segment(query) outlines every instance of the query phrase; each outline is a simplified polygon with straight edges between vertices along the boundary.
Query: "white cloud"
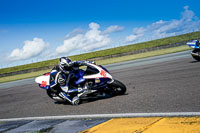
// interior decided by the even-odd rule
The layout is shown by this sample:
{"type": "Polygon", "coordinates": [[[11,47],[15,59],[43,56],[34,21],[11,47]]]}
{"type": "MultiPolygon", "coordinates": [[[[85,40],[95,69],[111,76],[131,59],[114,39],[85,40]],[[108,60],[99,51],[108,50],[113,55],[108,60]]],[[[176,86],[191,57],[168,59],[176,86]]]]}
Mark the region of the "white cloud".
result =
{"type": "Polygon", "coordinates": [[[131,42],[136,40],[137,38],[137,36],[135,35],[130,35],[126,37],[125,41],[127,42],[131,42]]]}
{"type": "Polygon", "coordinates": [[[50,45],[42,40],[44,39],[38,38],[34,38],[33,41],[28,41],[30,40],[24,41],[24,45],[22,49],[16,48],[18,49],[14,49],[8,57],[9,60],[12,61],[24,60],[39,56],[44,51],[46,51],[46,48],[50,45]]]}
{"type": "Polygon", "coordinates": [[[199,18],[195,16],[194,12],[191,9],[190,11],[188,6],[185,6],[184,8],[184,12],[181,13],[181,17],[180,19],[176,19],[169,21],[165,21],[161,20],[151,24],[152,25],[149,25],[145,28],[134,28],[132,34],[126,37],[125,41],[128,42],[141,41],[145,41],[157,39],[161,38],[166,37],[183,34],[191,32],[200,30],[200,22],[199,18]]]}
{"type": "Polygon", "coordinates": [[[124,29],[124,27],[116,25],[111,25],[113,26],[109,26],[105,31],[102,32],[105,34],[109,34],[115,32],[123,31],[124,29]]]}
{"type": "Polygon", "coordinates": [[[144,27],[138,27],[140,28],[135,28],[133,29],[133,33],[139,35],[140,34],[144,34],[146,30],[147,29],[142,28],[144,27]]]}
{"type": "Polygon", "coordinates": [[[89,30],[85,33],[83,34],[79,33],[75,35],[70,37],[65,40],[64,41],[63,45],[58,46],[56,49],[56,55],[64,54],[68,54],[73,52],[75,50],[79,50],[88,51],[93,50],[107,46],[111,41],[111,40],[108,36],[108,34],[102,34],[102,31],[99,30],[100,26],[99,24],[93,22],[89,24],[89,30]]]}
{"type": "Polygon", "coordinates": [[[125,41],[128,42],[132,42],[136,40],[140,37],[144,36],[144,35],[146,31],[147,30],[142,27],[138,27],[140,28],[134,28],[133,30],[133,34],[126,37],[125,41]]]}
{"type": "Polygon", "coordinates": [[[84,33],[84,30],[79,28],[74,29],[72,32],[71,32],[66,35],[66,38],[70,38],[76,36],[77,34],[81,34],[84,33]]]}

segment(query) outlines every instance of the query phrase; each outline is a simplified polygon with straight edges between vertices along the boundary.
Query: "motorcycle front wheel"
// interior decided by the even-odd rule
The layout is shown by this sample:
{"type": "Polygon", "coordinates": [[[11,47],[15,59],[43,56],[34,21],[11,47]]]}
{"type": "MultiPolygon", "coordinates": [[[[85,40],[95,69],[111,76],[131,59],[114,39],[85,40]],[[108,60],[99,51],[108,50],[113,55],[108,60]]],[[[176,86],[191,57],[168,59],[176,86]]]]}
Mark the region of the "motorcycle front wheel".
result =
{"type": "Polygon", "coordinates": [[[191,53],[192,56],[195,60],[200,61],[200,50],[194,49],[191,53]]]}
{"type": "Polygon", "coordinates": [[[111,93],[109,94],[114,95],[121,95],[125,94],[126,90],[126,86],[121,82],[117,80],[115,80],[110,84],[107,86],[112,90],[110,91],[111,93]]]}
{"type": "Polygon", "coordinates": [[[195,60],[200,61],[200,57],[198,56],[196,56],[192,55],[192,56],[195,60]]]}

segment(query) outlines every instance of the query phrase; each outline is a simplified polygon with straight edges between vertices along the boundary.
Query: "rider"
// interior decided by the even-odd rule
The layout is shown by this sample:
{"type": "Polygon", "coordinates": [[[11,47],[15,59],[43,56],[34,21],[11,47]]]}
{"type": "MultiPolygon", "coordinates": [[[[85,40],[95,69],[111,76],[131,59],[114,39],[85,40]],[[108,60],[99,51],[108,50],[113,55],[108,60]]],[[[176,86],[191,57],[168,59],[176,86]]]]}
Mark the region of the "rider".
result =
{"type": "MultiPolygon", "coordinates": [[[[77,70],[78,70],[80,66],[87,66],[87,62],[83,61],[76,61],[72,62],[72,60],[70,58],[66,57],[61,57],[59,60],[58,66],[57,64],[52,70],[50,74],[50,87],[52,91],[57,92],[59,96],[68,101],[74,105],[78,104],[79,102],[79,97],[84,94],[85,90],[89,88],[84,87],[84,88],[79,86],[78,91],[78,95],[73,97],[72,100],[67,94],[68,90],[70,90],[70,88],[68,86],[70,79],[71,79],[75,78],[75,74],[77,70]]],[[[89,62],[92,63],[94,62],[89,62]]]]}

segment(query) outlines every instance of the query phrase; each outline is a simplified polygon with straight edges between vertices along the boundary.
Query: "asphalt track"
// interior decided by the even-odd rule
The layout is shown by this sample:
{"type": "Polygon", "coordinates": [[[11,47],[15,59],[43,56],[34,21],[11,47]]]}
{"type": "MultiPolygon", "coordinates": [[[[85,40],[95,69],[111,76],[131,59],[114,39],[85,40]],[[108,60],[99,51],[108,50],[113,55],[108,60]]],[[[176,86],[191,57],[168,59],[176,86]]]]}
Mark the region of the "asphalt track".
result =
{"type": "Polygon", "coordinates": [[[109,98],[107,97],[101,97],[97,99],[89,99],[88,101],[84,101],[80,106],[72,106],[68,104],[55,104],[46,94],[45,90],[40,89],[36,83],[34,83],[34,79],[30,79],[3,84],[0,84],[0,119],[15,118],[28,117],[49,116],[72,115],[97,114],[107,114],[130,113],[135,113],[178,112],[199,112],[200,108],[200,92],[199,94],[200,86],[199,82],[200,72],[200,63],[193,60],[188,51],[179,53],[162,56],[148,58],[139,60],[113,64],[107,66],[113,76],[124,83],[127,87],[127,91],[126,95],[109,98]]]}

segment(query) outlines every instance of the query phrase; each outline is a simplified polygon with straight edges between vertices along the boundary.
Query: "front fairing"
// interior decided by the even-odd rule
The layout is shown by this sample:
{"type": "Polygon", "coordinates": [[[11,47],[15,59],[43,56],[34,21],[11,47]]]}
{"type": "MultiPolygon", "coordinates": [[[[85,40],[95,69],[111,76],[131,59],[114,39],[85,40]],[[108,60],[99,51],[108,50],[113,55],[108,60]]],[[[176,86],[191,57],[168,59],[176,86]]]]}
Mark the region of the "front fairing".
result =
{"type": "Polygon", "coordinates": [[[106,78],[97,78],[96,80],[95,78],[95,83],[93,87],[93,89],[105,88],[107,85],[108,81],[110,81],[110,79],[106,78]]]}
{"type": "Polygon", "coordinates": [[[107,69],[102,66],[100,66],[93,64],[89,64],[89,65],[86,70],[86,74],[82,77],[88,81],[93,82],[93,85],[91,89],[93,90],[97,90],[104,89],[107,87],[108,82],[109,82],[114,79],[112,77],[111,75],[107,69]]]}
{"type": "Polygon", "coordinates": [[[112,76],[111,75],[108,71],[108,70],[101,66],[100,66],[93,64],[88,63],[88,66],[86,70],[86,74],[84,76],[85,79],[90,79],[103,78],[107,78],[111,80],[112,80],[112,76]]]}
{"type": "Polygon", "coordinates": [[[110,73],[106,68],[100,65],[101,68],[107,72],[110,73]]]}

